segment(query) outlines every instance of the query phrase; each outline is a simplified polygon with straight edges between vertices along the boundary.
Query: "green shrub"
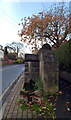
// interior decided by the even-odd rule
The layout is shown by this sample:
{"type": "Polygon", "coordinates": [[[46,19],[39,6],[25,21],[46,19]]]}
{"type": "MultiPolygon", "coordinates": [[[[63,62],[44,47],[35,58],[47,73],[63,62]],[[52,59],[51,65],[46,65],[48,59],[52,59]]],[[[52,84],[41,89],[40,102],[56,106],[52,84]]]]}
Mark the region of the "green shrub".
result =
{"type": "Polygon", "coordinates": [[[54,52],[54,53],[56,56],[59,62],[59,69],[64,71],[71,72],[71,53],[70,55],[71,49],[71,38],[69,41],[65,43],[61,46],[57,48],[54,52]]]}
{"type": "Polygon", "coordinates": [[[43,84],[43,82],[39,76],[35,83],[35,90],[39,90],[39,91],[42,97],[44,95],[43,84]]]}
{"type": "Polygon", "coordinates": [[[19,59],[17,59],[16,62],[18,64],[22,64],[23,62],[23,60],[19,59]]]}

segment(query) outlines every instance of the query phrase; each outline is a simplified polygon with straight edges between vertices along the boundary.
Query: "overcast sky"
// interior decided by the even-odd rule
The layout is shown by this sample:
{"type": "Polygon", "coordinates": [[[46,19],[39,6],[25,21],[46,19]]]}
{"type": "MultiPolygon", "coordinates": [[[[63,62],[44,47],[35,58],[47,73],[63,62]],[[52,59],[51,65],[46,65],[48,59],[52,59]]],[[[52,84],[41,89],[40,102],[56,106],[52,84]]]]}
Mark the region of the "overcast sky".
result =
{"type": "Polygon", "coordinates": [[[33,2],[29,2],[29,0],[26,1],[28,2],[23,2],[26,0],[0,0],[0,45],[1,45],[5,46],[7,43],[11,43],[13,41],[19,42],[20,41],[20,37],[17,35],[19,28],[18,24],[21,20],[21,18],[28,17],[28,16],[32,16],[32,14],[37,14],[43,10],[48,10],[49,6],[51,6],[51,4],[52,4],[57,0],[54,0],[54,2],[51,0],[50,1],[49,3],[48,0],[45,0],[46,1],[48,2],[43,2],[44,0],[42,0],[42,3],[41,1],[37,0],[34,1],[36,2],[31,1],[33,2]]]}

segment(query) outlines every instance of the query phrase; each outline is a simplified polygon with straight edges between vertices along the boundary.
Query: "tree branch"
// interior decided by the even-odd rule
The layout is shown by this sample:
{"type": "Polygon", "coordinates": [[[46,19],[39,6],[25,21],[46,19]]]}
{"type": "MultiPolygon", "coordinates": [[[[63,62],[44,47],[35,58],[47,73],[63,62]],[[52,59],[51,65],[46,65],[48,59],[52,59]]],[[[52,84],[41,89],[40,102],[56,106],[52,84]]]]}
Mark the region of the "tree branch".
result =
{"type": "Polygon", "coordinates": [[[63,38],[60,39],[61,43],[64,41],[67,36],[68,33],[67,28],[67,26],[65,32],[65,33],[63,38]]]}

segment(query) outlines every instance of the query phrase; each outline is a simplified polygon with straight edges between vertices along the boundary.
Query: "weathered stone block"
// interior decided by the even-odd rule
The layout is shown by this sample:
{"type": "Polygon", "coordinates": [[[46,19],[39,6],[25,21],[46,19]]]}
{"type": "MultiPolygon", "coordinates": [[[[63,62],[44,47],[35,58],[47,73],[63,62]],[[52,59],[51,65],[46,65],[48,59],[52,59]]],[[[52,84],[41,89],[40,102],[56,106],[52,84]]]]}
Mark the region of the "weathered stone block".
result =
{"type": "Polygon", "coordinates": [[[39,65],[38,67],[39,63],[38,60],[39,62],[38,55],[34,54],[26,54],[25,57],[25,76],[24,74],[25,81],[29,82],[30,80],[31,79],[35,81],[34,78],[37,79],[37,75],[39,72],[39,65]]]}
{"type": "Polygon", "coordinates": [[[34,81],[36,81],[39,75],[40,77],[43,82],[44,90],[44,94],[47,95],[49,94],[47,93],[53,93],[53,94],[58,91],[58,83],[59,73],[58,75],[59,71],[58,62],[52,50],[51,51],[51,47],[47,44],[43,45],[43,47],[39,50],[38,54],[26,54],[25,57],[25,73],[24,78],[25,76],[25,82],[29,83],[31,79],[34,81]]]}
{"type": "MultiPolygon", "coordinates": [[[[39,54],[39,65],[40,63],[39,68],[40,76],[43,82],[44,88],[44,94],[47,95],[49,94],[47,93],[54,93],[58,91],[58,62],[55,56],[51,50],[52,49],[47,49],[49,48],[45,47],[45,44],[44,47],[42,47],[38,54],[39,54]]],[[[48,46],[47,44],[46,46],[48,46]]]]}
{"type": "Polygon", "coordinates": [[[25,67],[28,67],[28,63],[26,61],[25,63],[25,67]]]}
{"type": "Polygon", "coordinates": [[[25,61],[37,61],[38,63],[38,55],[34,54],[25,54],[25,61]]]}

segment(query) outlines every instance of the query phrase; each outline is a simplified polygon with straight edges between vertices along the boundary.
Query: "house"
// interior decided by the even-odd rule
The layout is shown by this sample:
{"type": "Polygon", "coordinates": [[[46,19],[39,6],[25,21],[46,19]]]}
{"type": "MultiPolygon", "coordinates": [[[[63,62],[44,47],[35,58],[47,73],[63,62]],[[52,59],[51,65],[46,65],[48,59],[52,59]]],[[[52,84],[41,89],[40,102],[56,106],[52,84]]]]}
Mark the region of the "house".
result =
{"type": "Polygon", "coordinates": [[[4,52],[3,47],[4,46],[0,45],[0,60],[4,60],[4,52]]]}
{"type": "Polygon", "coordinates": [[[4,60],[2,62],[3,65],[10,64],[16,63],[15,62],[16,59],[12,59],[7,55],[4,53],[4,60]]]}
{"type": "Polygon", "coordinates": [[[15,63],[15,60],[10,58],[9,56],[4,53],[3,47],[4,46],[0,45],[0,65],[12,64],[15,63]]]}

